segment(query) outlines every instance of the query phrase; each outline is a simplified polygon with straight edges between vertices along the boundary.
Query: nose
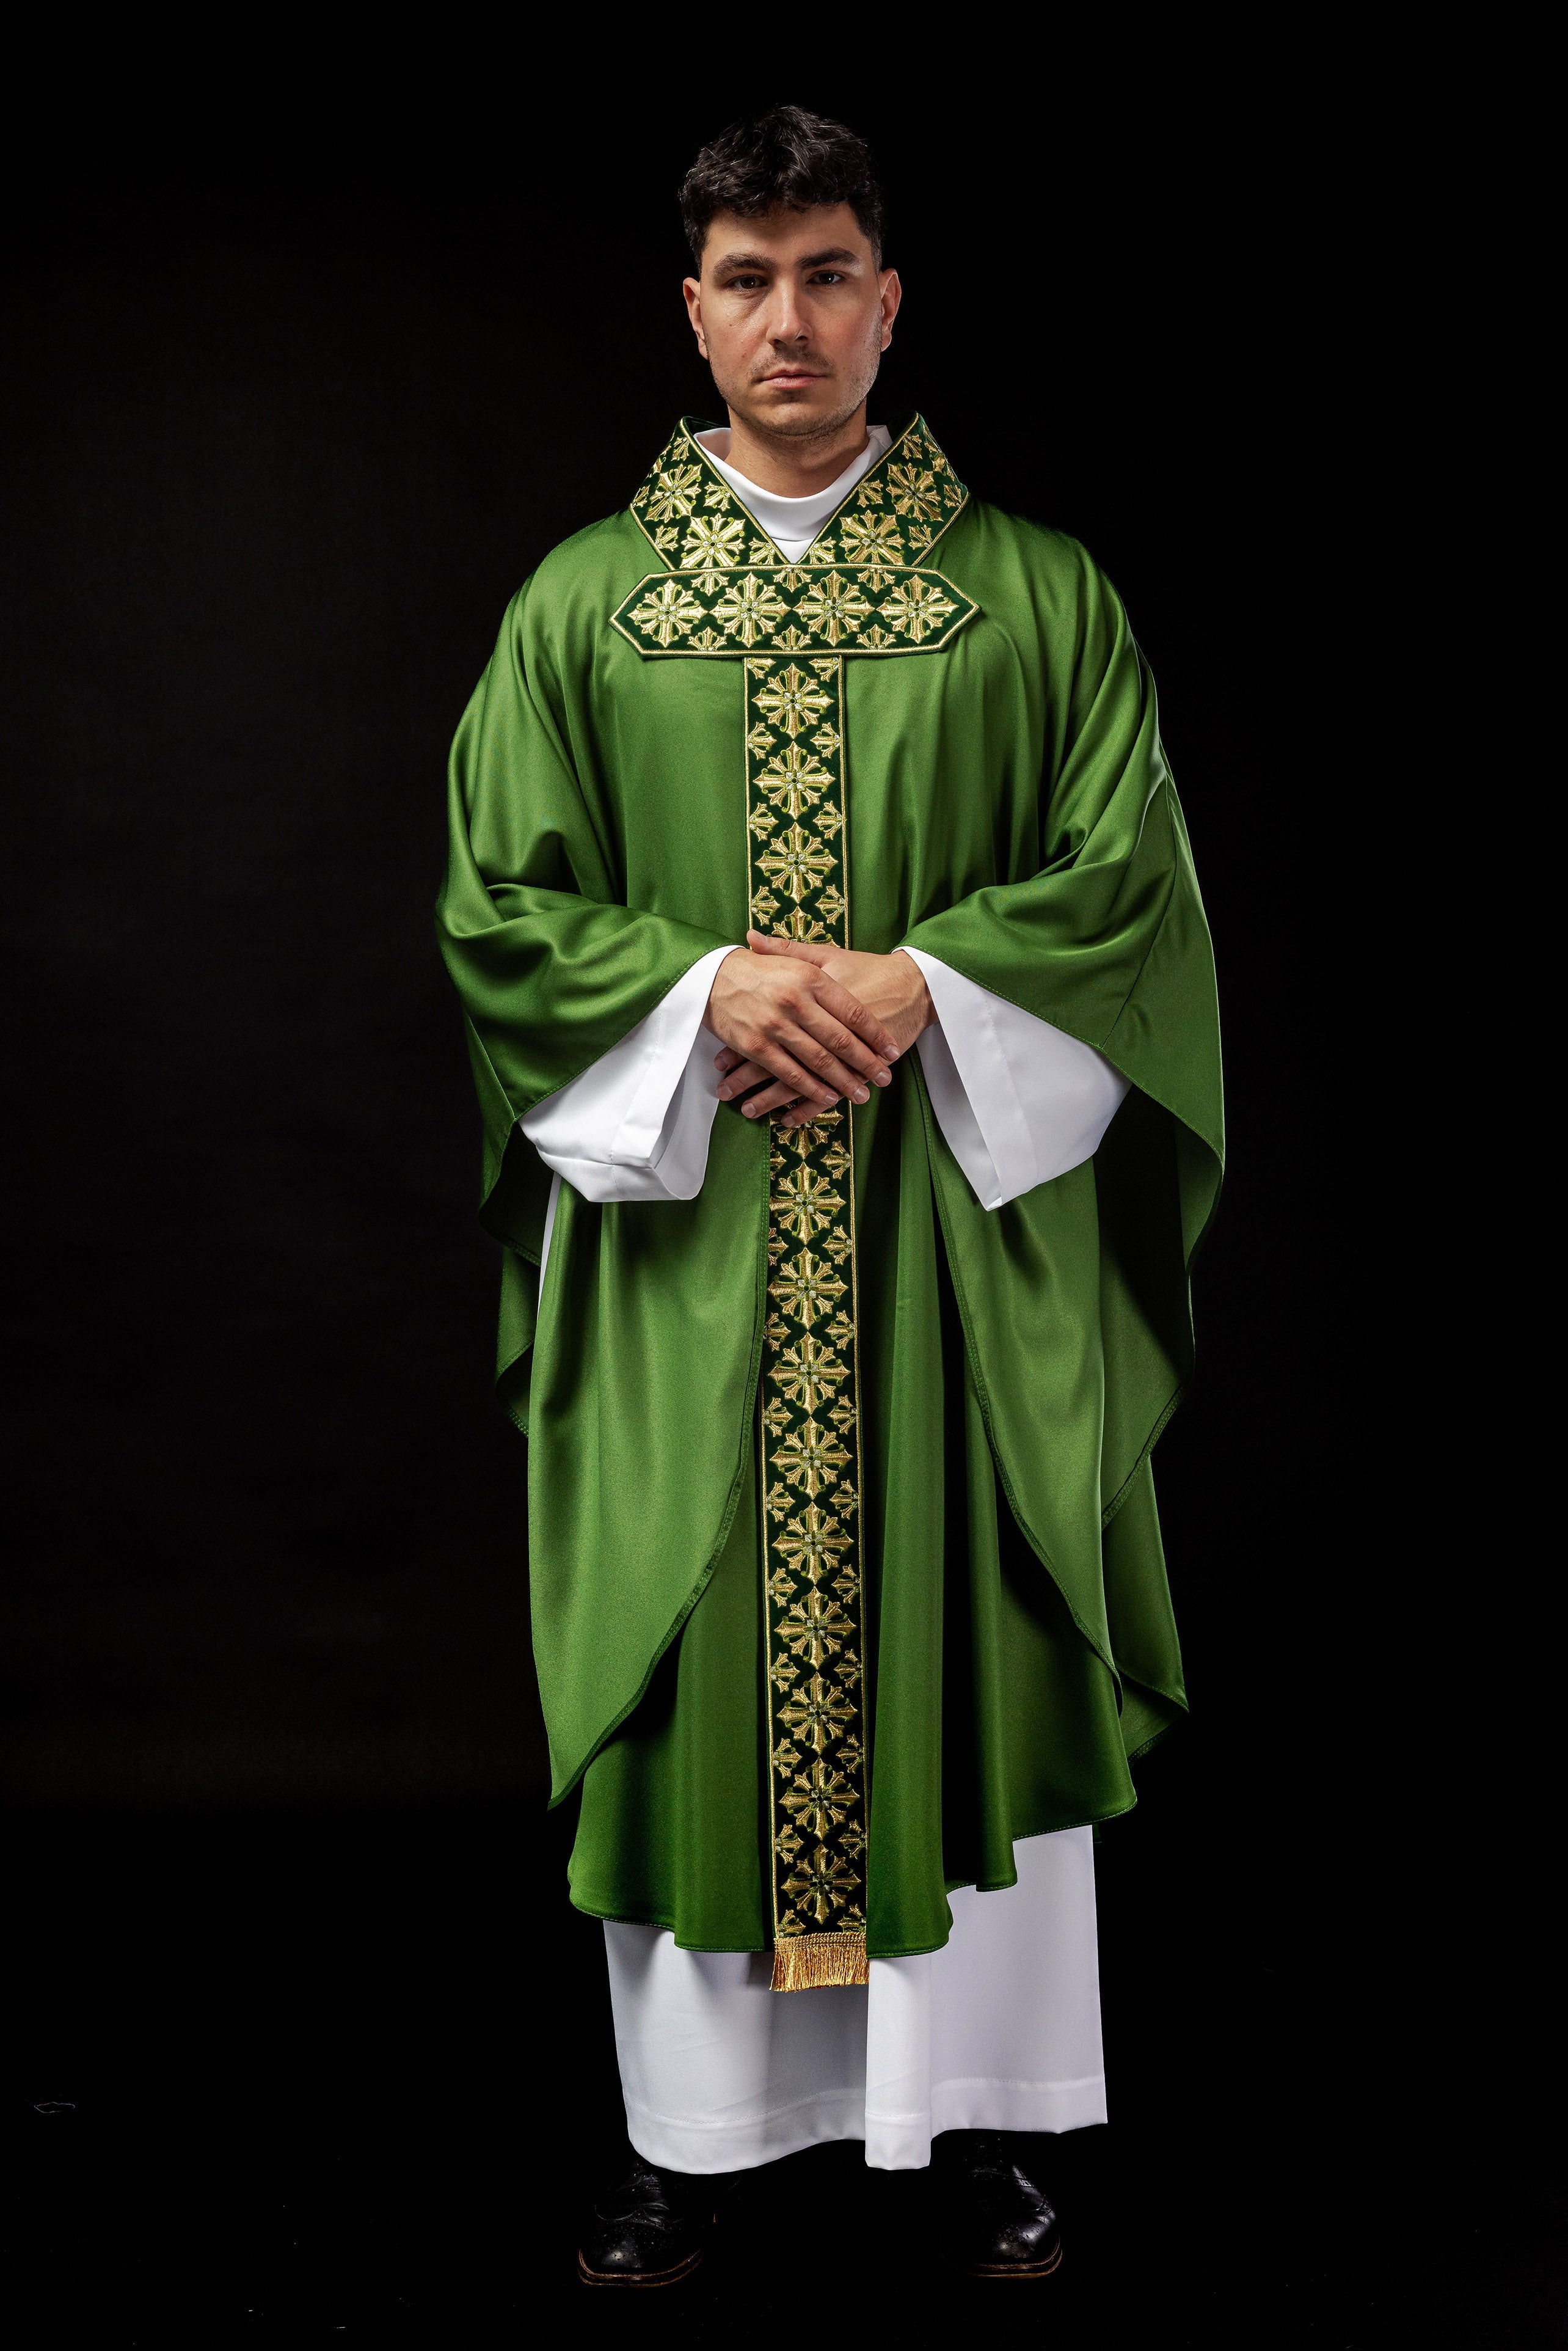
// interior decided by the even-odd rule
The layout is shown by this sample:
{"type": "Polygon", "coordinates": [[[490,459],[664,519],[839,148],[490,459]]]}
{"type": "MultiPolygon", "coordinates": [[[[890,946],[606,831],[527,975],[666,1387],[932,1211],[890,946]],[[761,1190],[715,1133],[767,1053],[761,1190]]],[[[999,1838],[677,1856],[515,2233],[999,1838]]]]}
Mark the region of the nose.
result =
{"type": "Polygon", "coordinates": [[[788,280],[780,280],[775,286],[768,307],[768,329],[769,339],[778,345],[802,345],[809,338],[809,329],[799,306],[796,289],[788,280]]]}

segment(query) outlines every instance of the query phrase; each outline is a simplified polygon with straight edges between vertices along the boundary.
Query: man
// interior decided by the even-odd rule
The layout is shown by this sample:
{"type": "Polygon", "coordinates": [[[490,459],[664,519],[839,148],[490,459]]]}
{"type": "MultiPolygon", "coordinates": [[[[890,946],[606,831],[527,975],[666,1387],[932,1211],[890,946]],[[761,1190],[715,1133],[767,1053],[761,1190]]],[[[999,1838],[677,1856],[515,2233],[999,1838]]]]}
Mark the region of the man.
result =
{"type": "Polygon", "coordinates": [[[695,269],[684,292],[728,427],[681,424],[625,509],[557,548],[517,596],[455,743],[442,945],[463,1000],[486,1134],[484,1222],[506,1246],[497,1386],[529,1444],[529,1533],[536,1650],[558,1801],[580,1794],[570,1898],[603,1919],[633,2169],[592,2214],[579,2259],[589,2283],[664,2283],[696,2266],[713,2207],[704,2183],[825,2138],[856,2136],[883,2168],[923,2167],[943,2133],[947,2252],[976,2275],[1042,2276],[1061,2259],[1056,2219],[1016,2135],[1103,2120],[1091,1835],[1134,1801],[1129,1765],[1185,1708],[1149,1458],[1191,1367],[1186,1268],[1218,1194],[1222,1134],[1213,961],[1145,668],[1113,592],[1079,545],[971,499],[921,419],[868,428],[867,400],[901,300],[867,151],[844,128],[787,107],[729,130],[701,154],[682,192],[695,269]]]}

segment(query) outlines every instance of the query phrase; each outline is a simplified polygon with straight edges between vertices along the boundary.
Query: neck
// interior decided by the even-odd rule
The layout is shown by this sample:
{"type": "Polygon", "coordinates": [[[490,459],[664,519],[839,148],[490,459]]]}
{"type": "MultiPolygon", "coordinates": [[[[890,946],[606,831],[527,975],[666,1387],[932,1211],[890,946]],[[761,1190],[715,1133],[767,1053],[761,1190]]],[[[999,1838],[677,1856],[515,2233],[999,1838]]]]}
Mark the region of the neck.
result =
{"type": "Polygon", "coordinates": [[[863,401],[850,417],[817,434],[798,436],[769,433],[728,409],[731,438],[727,463],[760,487],[780,496],[807,497],[829,486],[867,445],[866,404],[863,401]]]}

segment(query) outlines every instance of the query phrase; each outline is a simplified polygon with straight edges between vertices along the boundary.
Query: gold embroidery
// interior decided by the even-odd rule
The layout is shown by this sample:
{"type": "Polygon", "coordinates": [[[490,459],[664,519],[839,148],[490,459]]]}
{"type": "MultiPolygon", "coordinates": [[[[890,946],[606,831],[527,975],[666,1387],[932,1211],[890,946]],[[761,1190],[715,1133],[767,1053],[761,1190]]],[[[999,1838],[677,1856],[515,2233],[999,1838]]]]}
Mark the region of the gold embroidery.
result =
{"type": "Polygon", "coordinates": [[[788,610],[771,579],[748,571],[737,579],[726,580],[722,584],[723,591],[713,609],[713,616],[727,636],[733,636],[748,648],[761,636],[770,635],[788,610]]]}
{"type": "MultiPolygon", "coordinates": [[[[758,868],[773,883],[783,888],[798,906],[811,891],[821,888],[831,873],[836,861],[831,850],[797,823],[790,826],[779,843],[755,861],[758,868]]],[[[794,786],[786,786],[786,790],[794,793],[794,786]]]]}
{"type": "Polygon", "coordinates": [[[855,569],[834,569],[824,578],[752,566],[695,569],[647,577],[613,614],[613,624],[645,653],[697,651],[728,658],[755,648],[789,654],[911,650],[898,636],[912,637],[919,649],[936,651],[955,637],[977,608],[939,572],[880,563],[855,569]],[[914,612],[921,616],[918,631],[910,626],[914,612]],[[692,641],[674,643],[673,631],[692,641]]]}
{"type": "MultiPolygon", "coordinates": [[[[789,561],[757,528],[684,423],[632,500],[632,510],[666,569],[644,580],[612,617],[643,656],[741,659],[750,917],[776,935],[850,945],[843,658],[941,651],[974,615],[976,605],[939,572],[919,567],[967,496],[918,418],[853,489],[800,563],[789,561]]],[[[774,1986],[781,1991],[866,1980],[865,1919],[868,1813],[865,1742],[852,1119],[839,1108],[770,1138],[768,1301],[758,1410],[771,1789],[774,1986]]]]}
{"type": "MultiPolygon", "coordinates": [[[[803,726],[824,714],[832,706],[833,697],[823,689],[819,679],[810,678],[792,663],[777,680],[758,691],[755,699],[758,712],[768,726],[781,727],[792,742],[803,726]]],[[[764,745],[768,739],[767,726],[756,730],[764,745]]]]}
{"type": "Polygon", "coordinates": [[[710,521],[700,517],[693,519],[682,541],[681,562],[683,569],[725,569],[738,562],[740,548],[745,537],[744,526],[737,519],[725,517],[710,521]]]}
{"type": "Polygon", "coordinates": [[[936,520],[941,512],[941,502],[934,473],[915,464],[904,464],[889,466],[888,479],[895,513],[900,516],[909,516],[921,525],[936,520]]]}
{"type": "Polygon", "coordinates": [[[634,509],[645,510],[648,519],[657,524],[668,521],[672,517],[691,515],[702,473],[700,465],[674,465],[666,467],[663,459],[653,481],[641,489],[632,502],[634,509]]]}
{"type": "MultiPolygon", "coordinates": [[[[850,1980],[863,1970],[867,1809],[861,1705],[863,1635],[859,1533],[852,1123],[839,1109],[771,1139],[768,1315],[765,1332],[760,1430],[768,1681],[773,1710],[773,1901],[776,1949],[830,1931],[844,1937],[850,1980]],[[812,1752],[809,1772],[796,1740],[812,1752]]],[[[754,882],[779,894],[769,926],[783,934],[849,943],[841,661],[751,655],[745,664],[748,802],[754,882]]],[[[800,616],[821,643],[836,647],[852,622],[844,614],[847,584],[837,575],[807,584],[800,616]]],[[[776,1964],[776,1981],[792,1981],[787,1959],[776,1964]]]]}
{"type": "Polygon", "coordinates": [[[852,633],[872,618],[873,608],[859,581],[834,571],[823,580],[815,581],[798,607],[800,618],[836,647],[846,633],[852,633]]]}
{"type": "MultiPolygon", "coordinates": [[[[755,779],[771,805],[796,818],[813,808],[834,779],[831,769],[824,765],[815,750],[792,742],[772,755],[755,779]]],[[[831,748],[837,749],[839,738],[834,735],[831,748]]],[[[768,817],[769,829],[777,820],[768,817]]]]}
{"type": "Polygon", "coordinates": [[[883,617],[891,621],[894,629],[907,634],[917,644],[927,635],[939,631],[956,609],[937,586],[934,587],[924,574],[917,573],[905,581],[897,582],[890,590],[882,608],[883,617]]]}
{"type": "Polygon", "coordinates": [[[702,608],[680,581],[667,579],[656,586],[649,582],[649,592],[631,616],[633,625],[656,640],[662,648],[667,649],[676,635],[688,633],[702,616],[702,608]]]}
{"type": "Polygon", "coordinates": [[[897,560],[900,543],[899,523],[894,516],[875,517],[852,515],[845,518],[841,530],[849,559],[860,563],[897,560]]]}

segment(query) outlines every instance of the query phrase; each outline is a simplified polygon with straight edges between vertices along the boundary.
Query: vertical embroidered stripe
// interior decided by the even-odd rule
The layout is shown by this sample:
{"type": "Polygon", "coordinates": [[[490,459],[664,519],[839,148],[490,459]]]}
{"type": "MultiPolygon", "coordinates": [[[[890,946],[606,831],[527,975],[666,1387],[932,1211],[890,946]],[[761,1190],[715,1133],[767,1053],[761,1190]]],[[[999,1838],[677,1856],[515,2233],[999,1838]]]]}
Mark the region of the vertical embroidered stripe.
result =
{"type": "MultiPolygon", "coordinates": [[[[768,1278],[760,1399],[763,1561],[770,1753],[772,1896],[778,1988],[863,1980],[867,1835],[852,1124],[845,1105],[772,1138],[768,1245],[768,1278]]],[[[745,711],[752,921],[777,935],[845,946],[850,943],[841,660],[747,657],[745,711]]]]}

